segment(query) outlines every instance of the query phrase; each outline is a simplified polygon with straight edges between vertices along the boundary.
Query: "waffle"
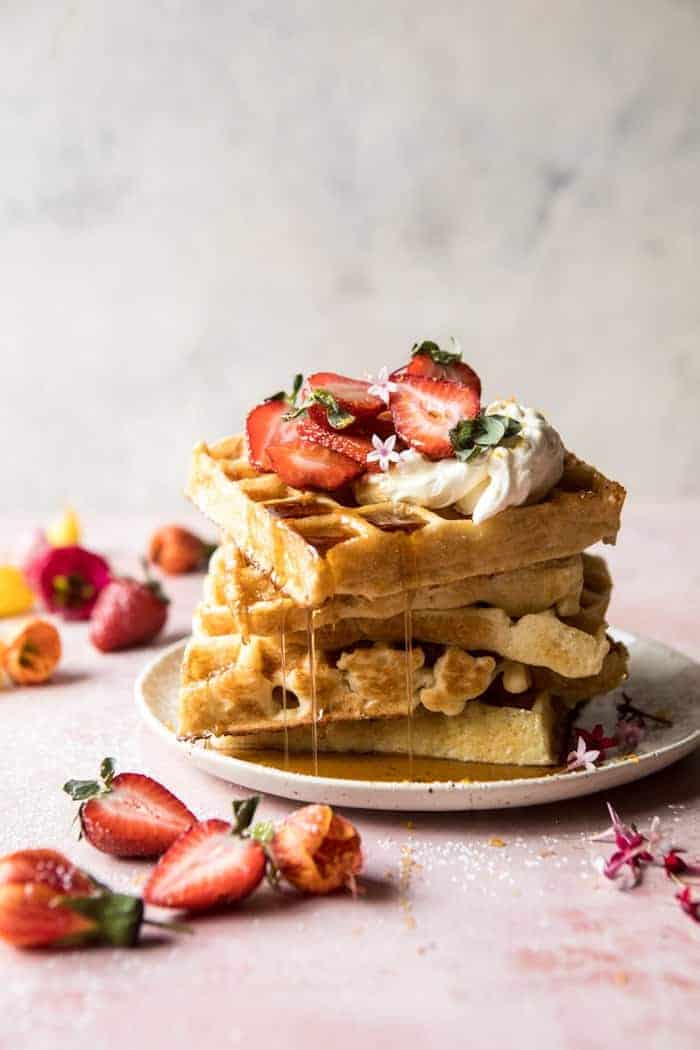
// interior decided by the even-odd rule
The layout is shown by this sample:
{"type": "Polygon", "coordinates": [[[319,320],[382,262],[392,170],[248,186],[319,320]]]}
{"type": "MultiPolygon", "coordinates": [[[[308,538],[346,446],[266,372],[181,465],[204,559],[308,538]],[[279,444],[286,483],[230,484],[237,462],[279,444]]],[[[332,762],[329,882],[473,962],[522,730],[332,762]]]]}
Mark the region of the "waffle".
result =
{"type": "MultiPolygon", "coordinates": [[[[536,694],[532,706],[497,706],[477,700],[468,704],[460,715],[452,717],[420,710],[414,716],[411,729],[411,751],[416,756],[450,759],[468,762],[508,763],[516,765],[557,765],[561,760],[571,714],[568,708],[544,690],[536,694]]],[[[318,748],[320,752],[407,754],[407,726],[403,720],[373,720],[353,723],[341,722],[324,724],[318,727],[318,748]]],[[[269,732],[240,737],[224,737],[214,742],[215,747],[244,757],[247,750],[282,750],[285,746],[285,733],[269,732]]],[[[312,749],[311,729],[305,727],[293,728],[286,734],[289,751],[293,753],[309,753],[312,749]]]]}
{"type": "MultiPolygon", "coordinates": [[[[288,646],[285,651],[286,677],[279,646],[274,640],[254,636],[245,644],[239,635],[205,639],[193,638],[187,646],[182,666],[178,734],[185,739],[309,725],[315,720],[307,646],[288,646]]],[[[483,694],[499,674],[512,697],[534,685],[537,689],[555,692],[570,706],[612,688],[626,677],[626,655],[623,647],[613,644],[597,675],[570,680],[547,669],[530,667],[482,654],[473,654],[453,645],[412,646],[411,709],[421,708],[452,716],[458,715],[475,699],[483,694]]],[[[319,650],[316,655],[316,711],[319,722],[404,717],[407,713],[407,652],[379,642],[335,653],[319,650]]]]}
{"type": "MultiPolygon", "coordinates": [[[[482,603],[502,609],[510,617],[519,617],[553,608],[562,616],[574,616],[581,611],[581,599],[584,577],[582,556],[573,556],[498,574],[473,576],[451,584],[423,588],[371,600],[350,595],[342,595],[328,600],[315,614],[314,622],[317,627],[325,627],[350,618],[386,619],[403,613],[406,608],[425,611],[450,609],[482,603]]],[[[278,634],[283,629],[293,632],[307,629],[308,609],[296,604],[272,583],[271,579],[249,562],[233,543],[225,543],[213,554],[205,582],[201,618],[206,622],[205,633],[216,634],[232,633],[266,635],[278,634]]]]}
{"type": "Polygon", "coordinates": [[[200,443],[193,451],[186,492],[192,500],[236,545],[299,605],[316,608],[337,595],[352,595],[372,599],[411,589],[452,583],[473,576],[504,572],[576,554],[599,540],[615,542],[626,490],[567,452],[562,480],[541,503],[510,508],[477,525],[451,509],[433,511],[413,505],[384,503],[359,507],[347,506],[325,494],[313,495],[288,486],[274,473],[258,473],[247,460],[244,438],[240,434],[210,446],[200,443]]]}
{"type": "MultiPolygon", "coordinates": [[[[523,664],[547,667],[565,677],[578,678],[598,674],[608,649],[604,617],[610,594],[610,580],[603,561],[586,557],[584,577],[588,606],[577,614],[581,627],[560,619],[552,609],[527,614],[516,620],[510,618],[502,609],[478,605],[447,609],[414,609],[408,618],[401,614],[382,619],[375,617],[340,619],[316,630],[315,641],[320,650],[342,650],[362,641],[385,642],[404,642],[408,627],[413,640],[457,646],[465,650],[484,650],[523,664]]],[[[221,606],[210,606],[205,601],[195,613],[195,634],[202,636],[201,646],[206,647],[209,636],[219,637],[218,660],[237,659],[240,617],[221,606]],[[233,636],[227,650],[225,636],[233,636]]],[[[226,580],[250,571],[237,561],[229,577],[220,572],[220,565],[214,559],[204,594],[217,599],[221,588],[226,589],[226,580]]],[[[305,648],[308,634],[286,629],[287,644],[296,649],[305,648]]],[[[306,611],[294,606],[288,621],[302,621],[307,628],[311,621],[306,611]]],[[[257,572],[257,593],[271,584],[257,572]]],[[[278,631],[272,638],[279,646],[281,637],[278,631]]],[[[318,614],[314,613],[313,622],[316,627],[318,614]]]]}

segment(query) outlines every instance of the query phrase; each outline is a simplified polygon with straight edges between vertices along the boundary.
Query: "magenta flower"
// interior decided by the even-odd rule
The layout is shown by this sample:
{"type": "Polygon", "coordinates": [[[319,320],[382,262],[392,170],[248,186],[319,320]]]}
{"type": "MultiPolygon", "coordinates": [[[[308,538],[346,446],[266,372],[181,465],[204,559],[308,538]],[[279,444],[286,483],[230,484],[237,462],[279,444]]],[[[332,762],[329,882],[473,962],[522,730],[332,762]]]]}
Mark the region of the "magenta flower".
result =
{"type": "Polygon", "coordinates": [[[598,749],[600,761],[604,760],[606,756],[606,751],[617,746],[617,742],[614,738],[605,736],[602,724],[596,724],[592,731],[577,727],[573,730],[579,737],[583,737],[587,749],[598,749]]]}
{"type": "Polygon", "coordinates": [[[47,609],[60,614],[67,620],[88,620],[99,594],[111,579],[108,563],[102,557],[76,545],[50,549],[41,556],[35,568],[39,591],[47,609]]]}
{"type": "Polygon", "coordinates": [[[576,750],[569,753],[567,757],[567,767],[570,772],[580,768],[592,772],[595,768],[595,762],[600,758],[600,751],[596,749],[587,750],[587,745],[583,736],[579,735],[576,750]]]}
{"type": "Polygon", "coordinates": [[[614,842],[616,849],[604,864],[602,871],[606,877],[613,880],[622,876],[622,888],[631,888],[641,880],[642,865],[652,863],[654,859],[648,848],[649,843],[646,837],[637,831],[635,825],[625,826],[609,802],[607,806],[611,820],[611,827],[604,832],[594,837],[594,841],[605,842],[614,842]]]}
{"type": "Polygon", "coordinates": [[[685,886],[680,892],[676,894],[676,898],[679,902],[682,909],[695,923],[700,923],[700,901],[692,900],[691,890],[689,886],[685,886]]]}

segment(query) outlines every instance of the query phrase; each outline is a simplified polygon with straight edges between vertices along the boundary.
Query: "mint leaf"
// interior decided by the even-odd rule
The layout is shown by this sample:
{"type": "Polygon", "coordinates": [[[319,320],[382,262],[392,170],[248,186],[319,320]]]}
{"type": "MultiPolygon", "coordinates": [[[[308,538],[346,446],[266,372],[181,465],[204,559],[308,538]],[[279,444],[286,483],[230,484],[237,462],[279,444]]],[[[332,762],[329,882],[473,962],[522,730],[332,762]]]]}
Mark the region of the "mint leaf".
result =
{"type": "Polygon", "coordinates": [[[283,418],[288,421],[308,412],[309,408],[314,404],[319,404],[325,409],[328,422],[335,429],[344,429],[355,422],[355,416],[341,407],[332,393],[321,388],[313,388],[307,400],[287,412],[283,418]]]}
{"type": "Polygon", "coordinates": [[[461,420],[450,432],[450,439],[456,458],[463,462],[467,462],[475,455],[497,446],[508,439],[519,434],[522,428],[520,423],[508,416],[482,414],[472,419],[461,420]]]}
{"type": "Polygon", "coordinates": [[[448,365],[463,361],[461,351],[455,352],[446,351],[441,349],[438,344],[432,341],[424,341],[420,344],[414,344],[411,353],[411,357],[419,355],[428,356],[437,364],[444,365],[448,365]]]}

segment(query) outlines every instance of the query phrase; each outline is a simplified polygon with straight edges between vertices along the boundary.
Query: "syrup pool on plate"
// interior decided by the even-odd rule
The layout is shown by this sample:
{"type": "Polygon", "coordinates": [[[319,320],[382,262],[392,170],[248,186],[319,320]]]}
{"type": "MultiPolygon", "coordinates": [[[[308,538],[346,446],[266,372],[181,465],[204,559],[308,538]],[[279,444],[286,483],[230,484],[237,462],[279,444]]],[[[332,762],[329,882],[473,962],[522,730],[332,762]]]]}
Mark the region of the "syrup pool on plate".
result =
{"type": "Polygon", "coordinates": [[[286,762],[283,752],[267,750],[230,749],[227,753],[238,759],[291,773],[332,778],[374,782],[455,783],[484,782],[523,779],[554,775],[563,771],[561,766],[522,766],[499,764],[466,762],[417,756],[382,754],[348,754],[318,753],[315,759],[313,753],[290,753],[286,762]]]}

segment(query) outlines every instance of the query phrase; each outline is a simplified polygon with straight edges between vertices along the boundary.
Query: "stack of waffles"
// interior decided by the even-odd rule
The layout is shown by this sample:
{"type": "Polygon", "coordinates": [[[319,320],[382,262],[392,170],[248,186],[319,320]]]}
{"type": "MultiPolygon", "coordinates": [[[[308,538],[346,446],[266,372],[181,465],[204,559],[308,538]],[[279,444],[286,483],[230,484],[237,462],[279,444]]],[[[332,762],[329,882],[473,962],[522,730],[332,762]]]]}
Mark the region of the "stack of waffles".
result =
{"type": "Polygon", "coordinates": [[[399,501],[360,506],[330,494],[291,487],[277,473],[252,467],[242,435],[194,449],[187,490],[190,498],[222,531],[224,541],[212,558],[182,668],[178,734],[185,739],[209,738],[214,745],[311,752],[388,753],[518,765],[557,765],[561,760],[573,714],[580,703],[617,685],[626,675],[626,650],[606,635],[606,615],[612,585],[603,559],[583,552],[597,541],[615,542],[625,490],[567,452],[562,477],[545,498],[531,505],[512,506],[478,524],[449,507],[438,511],[399,501]]]}

